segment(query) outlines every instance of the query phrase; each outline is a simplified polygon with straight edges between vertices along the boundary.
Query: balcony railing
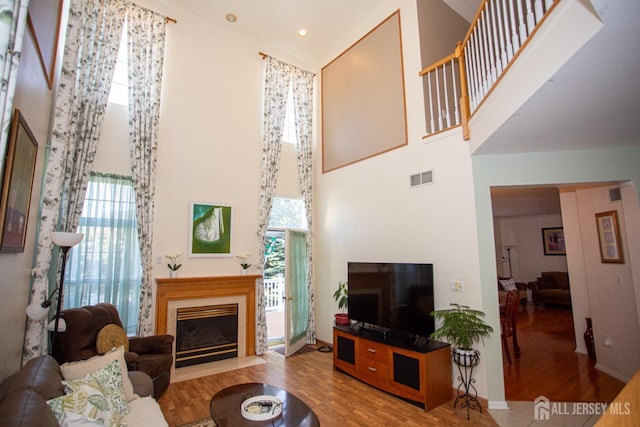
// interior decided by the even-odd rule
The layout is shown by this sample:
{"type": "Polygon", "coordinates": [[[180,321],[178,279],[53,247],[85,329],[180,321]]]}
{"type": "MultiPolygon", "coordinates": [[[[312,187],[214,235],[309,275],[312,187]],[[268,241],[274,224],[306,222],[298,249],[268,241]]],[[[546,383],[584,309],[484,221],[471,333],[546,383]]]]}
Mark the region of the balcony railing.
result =
{"type": "Polygon", "coordinates": [[[549,13],[560,0],[483,0],[466,36],[451,55],[422,70],[419,74],[424,80],[427,109],[427,137],[458,126],[462,126],[464,140],[470,139],[468,124],[470,118],[483,102],[549,13]]]}
{"type": "Polygon", "coordinates": [[[280,311],[284,310],[285,284],[284,276],[276,276],[271,278],[265,278],[263,282],[265,297],[266,312],[275,311],[280,311]]]}

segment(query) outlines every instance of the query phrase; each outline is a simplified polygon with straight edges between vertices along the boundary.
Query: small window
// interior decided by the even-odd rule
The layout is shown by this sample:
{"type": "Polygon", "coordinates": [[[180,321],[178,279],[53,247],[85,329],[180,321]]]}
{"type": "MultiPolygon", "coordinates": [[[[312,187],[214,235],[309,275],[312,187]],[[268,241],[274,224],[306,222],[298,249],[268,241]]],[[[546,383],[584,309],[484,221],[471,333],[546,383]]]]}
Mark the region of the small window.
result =
{"type": "Polygon", "coordinates": [[[119,51],[108,101],[115,104],[127,106],[128,104],[128,74],[127,63],[128,59],[127,46],[127,30],[126,23],[123,27],[123,31],[120,43],[119,51]]]}
{"type": "Polygon", "coordinates": [[[292,199],[275,197],[270,217],[269,228],[286,228],[303,230],[307,230],[306,216],[306,212],[303,201],[302,199],[292,199]]]}

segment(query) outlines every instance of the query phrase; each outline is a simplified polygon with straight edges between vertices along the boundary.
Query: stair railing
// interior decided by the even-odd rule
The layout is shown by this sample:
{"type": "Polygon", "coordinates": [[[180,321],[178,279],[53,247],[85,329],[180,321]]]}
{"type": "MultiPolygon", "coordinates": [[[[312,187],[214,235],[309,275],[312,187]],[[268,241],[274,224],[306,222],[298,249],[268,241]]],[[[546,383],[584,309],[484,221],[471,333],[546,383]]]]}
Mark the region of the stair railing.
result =
{"type": "Polygon", "coordinates": [[[507,70],[550,12],[560,0],[483,0],[463,41],[458,43],[454,53],[422,70],[419,74],[423,79],[426,103],[427,133],[425,138],[458,126],[462,126],[464,140],[470,139],[468,123],[471,117],[491,92],[501,77],[507,70]]]}

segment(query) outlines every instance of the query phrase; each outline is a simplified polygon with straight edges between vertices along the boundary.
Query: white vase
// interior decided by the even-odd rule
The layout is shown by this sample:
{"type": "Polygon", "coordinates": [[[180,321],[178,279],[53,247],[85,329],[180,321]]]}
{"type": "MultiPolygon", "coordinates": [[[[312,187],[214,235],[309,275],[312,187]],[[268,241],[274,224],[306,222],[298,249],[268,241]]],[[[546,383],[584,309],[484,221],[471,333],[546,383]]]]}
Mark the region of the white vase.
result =
{"type": "Polygon", "coordinates": [[[241,275],[245,276],[246,274],[247,276],[247,269],[242,268],[241,271],[241,275]]]}
{"type": "Polygon", "coordinates": [[[178,271],[170,270],[170,276],[168,277],[173,278],[177,278],[177,272],[178,271]]]}

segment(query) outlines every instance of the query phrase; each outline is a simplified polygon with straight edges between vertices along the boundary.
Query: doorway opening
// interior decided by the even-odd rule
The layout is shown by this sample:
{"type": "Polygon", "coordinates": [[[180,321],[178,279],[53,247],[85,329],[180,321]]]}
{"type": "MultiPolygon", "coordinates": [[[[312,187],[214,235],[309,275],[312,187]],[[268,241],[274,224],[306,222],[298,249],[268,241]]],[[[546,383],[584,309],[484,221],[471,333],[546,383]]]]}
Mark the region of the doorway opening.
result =
{"type": "Polygon", "coordinates": [[[308,310],[307,292],[307,255],[306,212],[303,199],[296,199],[275,197],[271,212],[269,226],[265,238],[263,280],[269,349],[283,345],[286,355],[299,346],[301,331],[306,329],[304,312],[308,310]]]}
{"type": "Polygon", "coordinates": [[[263,276],[263,281],[265,297],[265,307],[267,322],[268,340],[270,348],[284,344],[285,334],[284,328],[285,320],[284,306],[285,300],[285,232],[281,230],[268,230],[266,235],[265,248],[265,260],[263,276]]]}

